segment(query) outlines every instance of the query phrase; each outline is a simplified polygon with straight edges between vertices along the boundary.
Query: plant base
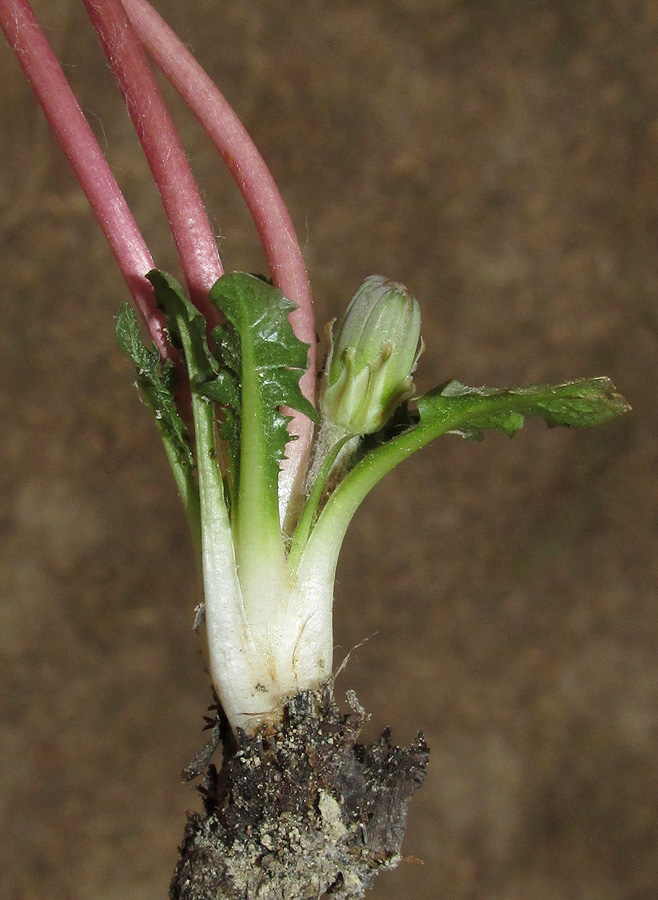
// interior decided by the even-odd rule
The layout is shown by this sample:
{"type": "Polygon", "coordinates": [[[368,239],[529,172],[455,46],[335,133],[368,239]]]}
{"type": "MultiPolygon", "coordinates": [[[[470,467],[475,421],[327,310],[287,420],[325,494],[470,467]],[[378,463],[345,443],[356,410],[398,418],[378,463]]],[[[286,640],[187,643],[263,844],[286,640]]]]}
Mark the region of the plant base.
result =
{"type": "MultiPolygon", "coordinates": [[[[237,739],[225,729],[222,739],[224,755],[221,771],[209,764],[201,791],[206,812],[189,814],[184,840],[170,889],[170,900],[318,900],[327,893],[336,898],[361,898],[378,871],[398,865],[410,798],[423,781],[430,752],[421,734],[409,750],[392,746],[388,729],[370,747],[357,743],[358,733],[368,717],[351,691],[348,695],[350,713],[341,714],[329,686],[317,691],[300,693],[289,701],[284,721],[250,738],[240,732],[237,739]]],[[[203,751],[187,773],[196,774],[203,751]]]]}

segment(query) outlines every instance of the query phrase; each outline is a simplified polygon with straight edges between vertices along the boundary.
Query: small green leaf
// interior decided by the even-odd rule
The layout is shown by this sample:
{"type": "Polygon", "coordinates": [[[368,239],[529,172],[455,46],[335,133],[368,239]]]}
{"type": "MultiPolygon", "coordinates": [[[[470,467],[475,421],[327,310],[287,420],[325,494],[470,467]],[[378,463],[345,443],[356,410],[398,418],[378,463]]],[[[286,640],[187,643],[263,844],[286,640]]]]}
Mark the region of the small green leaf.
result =
{"type": "Polygon", "coordinates": [[[228,440],[236,457],[240,446],[238,484],[247,477],[266,482],[261,486],[276,498],[278,472],[290,437],[287,431],[288,418],[280,412],[281,405],[293,408],[316,420],[316,410],[303,395],[299,386],[299,379],[308,366],[308,346],[297,339],[288,320],[289,313],[296,307],[280,291],[258,277],[241,273],[231,273],[220,278],[211,289],[210,298],[227,318],[227,324],[214,330],[215,355],[223,369],[215,379],[198,387],[203,394],[230,409],[222,428],[222,436],[228,440]],[[242,472],[246,465],[250,474],[242,472]]]}
{"type": "Polygon", "coordinates": [[[187,429],[176,408],[173,390],[174,367],[169,361],[162,363],[157,348],[148,349],[141,339],[139,322],[135,311],[126,303],[121,307],[116,326],[116,333],[119,344],[124,353],[133,361],[137,371],[137,385],[144,402],[153,413],[158,428],[168,450],[172,452],[180,465],[187,470],[192,471],[194,464],[193,455],[187,436],[187,429]]]}
{"type": "Polygon", "coordinates": [[[159,354],[155,346],[150,350],[145,346],[141,339],[139,323],[136,312],[128,303],[124,303],[120,310],[116,326],[116,336],[122,350],[134,363],[141,375],[144,372],[152,373],[157,370],[159,362],[159,354]]]}
{"type": "Polygon", "coordinates": [[[611,381],[606,377],[568,382],[557,385],[537,385],[508,389],[468,387],[457,381],[451,381],[419,398],[417,402],[421,426],[450,417],[458,420],[450,430],[472,439],[481,439],[483,431],[493,429],[502,430],[511,436],[523,426],[525,415],[533,415],[545,420],[549,426],[590,427],[605,423],[628,411],[630,407],[625,399],[617,394],[611,381]]]}
{"type": "Polygon", "coordinates": [[[174,477],[180,497],[187,514],[195,547],[199,547],[199,494],[195,476],[195,461],[186,426],[176,408],[174,392],[174,365],[168,361],[163,363],[155,346],[149,349],[142,342],[138,318],[135,312],[127,303],[120,310],[116,328],[117,339],[122,350],[133,362],[137,371],[137,385],[144,403],[153,412],[174,477]]]}
{"type": "Polygon", "coordinates": [[[165,272],[158,270],[152,270],[146,276],[153,286],[156,299],[165,311],[170,338],[178,346],[183,347],[189,340],[189,349],[185,353],[185,360],[193,389],[202,382],[215,376],[217,372],[217,365],[209,350],[206,337],[206,322],[204,317],[187,297],[179,283],[165,272]]]}

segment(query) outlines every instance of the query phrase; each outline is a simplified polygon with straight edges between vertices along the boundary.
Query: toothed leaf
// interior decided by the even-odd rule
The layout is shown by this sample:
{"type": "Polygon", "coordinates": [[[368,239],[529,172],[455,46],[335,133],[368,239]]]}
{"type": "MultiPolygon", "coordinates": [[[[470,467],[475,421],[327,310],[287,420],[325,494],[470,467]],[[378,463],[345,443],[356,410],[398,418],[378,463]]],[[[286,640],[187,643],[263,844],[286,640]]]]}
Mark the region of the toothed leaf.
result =
{"type": "Polygon", "coordinates": [[[117,320],[116,335],[121,348],[134,364],[137,372],[137,385],[144,403],[152,411],[163,440],[179,465],[189,472],[193,469],[194,463],[192,451],[187,436],[187,429],[176,408],[173,387],[174,368],[170,361],[162,362],[158,351],[153,344],[150,350],[141,339],[139,322],[135,312],[127,303],[122,306],[117,320]]]}
{"type": "Polygon", "coordinates": [[[375,435],[375,439],[382,438],[347,474],[331,496],[319,520],[317,527],[324,543],[341,539],[350,520],[369,491],[395,466],[442,434],[457,433],[469,438],[478,438],[485,430],[496,429],[511,435],[521,428],[526,415],[534,415],[544,419],[551,426],[589,427],[605,423],[627,412],[631,408],[607,378],[596,378],[555,385],[536,385],[514,389],[469,388],[456,381],[448,382],[417,399],[416,421],[387,440],[385,434],[375,435]]]}
{"type": "Polygon", "coordinates": [[[525,416],[532,415],[544,419],[549,426],[590,427],[605,423],[624,413],[630,408],[626,400],[617,393],[611,381],[606,377],[568,382],[557,385],[537,385],[508,389],[482,387],[476,388],[466,386],[457,381],[451,381],[419,398],[417,402],[421,427],[451,419],[455,424],[448,430],[472,439],[480,439],[484,430],[501,430],[511,436],[523,426],[525,416]]]}
{"type": "Polygon", "coordinates": [[[170,338],[175,345],[181,347],[189,340],[190,351],[184,355],[193,389],[206,380],[215,376],[217,372],[217,365],[209,350],[206,337],[206,322],[204,316],[188,299],[179,283],[166,273],[159,270],[153,270],[146,275],[153,286],[156,298],[166,315],[170,338]]]}
{"type": "Polygon", "coordinates": [[[297,339],[287,318],[295,307],[280,291],[257,277],[241,273],[231,273],[220,278],[211,289],[210,298],[225,316],[227,323],[213,331],[215,354],[222,368],[218,377],[199,387],[200,392],[225,406],[226,414],[220,433],[231,445],[235,466],[234,480],[242,491],[260,491],[262,501],[267,495],[270,508],[276,505],[278,473],[290,437],[287,430],[288,417],[280,412],[281,405],[293,408],[315,420],[315,409],[303,395],[299,386],[299,379],[308,366],[308,347],[297,339]]]}

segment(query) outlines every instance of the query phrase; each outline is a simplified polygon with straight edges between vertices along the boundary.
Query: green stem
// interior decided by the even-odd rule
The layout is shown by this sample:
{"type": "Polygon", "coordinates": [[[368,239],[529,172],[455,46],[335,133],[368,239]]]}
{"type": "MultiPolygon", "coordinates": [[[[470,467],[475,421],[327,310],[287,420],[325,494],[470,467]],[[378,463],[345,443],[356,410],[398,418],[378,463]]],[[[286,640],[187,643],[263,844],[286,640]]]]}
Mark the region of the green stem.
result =
{"type": "Polygon", "coordinates": [[[264,438],[265,429],[263,401],[259,379],[259,371],[255,361],[253,342],[248,338],[242,338],[241,343],[241,366],[240,455],[237,504],[233,518],[236,551],[241,583],[246,595],[252,594],[247,585],[251,583],[255,568],[259,586],[264,562],[281,569],[284,561],[284,545],[279,522],[277,487],[276,480],[270,480],[266,446],[264,438]]]}
{"type": "Polygon", "coordinates": [[[291,543],[289,555],[290,568],[294,571],[297,566],[317,518],[319,506],[325,491],[328,477],[344,445],[354,437],[348,434],[338,441],[329,452],[322,465],[307,500],[291,543]]]}
{"type": "MultiPolygon", "coordinates": [[[[464,403],[460,408],[447,408],[442,413],[412,427],[366,454],[345,477],[328,500],[312,532],[308,542],[309,552],[323,552],[322,547],[330,547],[338,553],[349,524],[363,500],[377,483],[401,462],[442,434],[453,430],[473,418],[473,407],[464,403]]],[[[499,398],[493,398],[487,403],[480,399],[477,405],[477,414],[482,415],[501,406],[499,398]]]]}
{"type": "Polygon", "coordinates": [[[205,376],[205,361],[197,358],[198,351],[190,337],[190,333],[182,313],[176,311],[177,327],[183,347],[183,352],[188,371],[191,390],[191,399],[196,445],[196,455],[198,478],[198,489],[191,490],[191,477],[173,462],[168,452],[178,487],[191,523],[193,536],[202,548],[204,556],[218,550],[227,551],[232,538],[228,510],[225,502],[223,481],[218,459],[214,404],[196,392],[193,387],[205,376]]]}
{"type": "Polygon", "coordinates": [[[464,434],[476,435],[487,429],[499,429],[512,436],[523,424],[525,416],[532,415],[542,418],[551,426],[591,427],[611,420],[624,413],[630,408],[626,400],[617,393],[608,378],[593,378],[553,385],[537,385],[508,389],[469,388],[456,382],[451,382],[424,395],[417,400],[420,419],[418,423],[370,452],[348,473],[327,502],[309,538],[307,553],[338,552],[349,523],[361,503],[377,482],[403,460],[442,434],[459,430],[464,434]]]}
{"type": "Polygon", "coordinates": [[[397,465],[437,436],[453,428],[454,424],[448,423],[445,428],[415,427],[367,454],[345,477],[328,500],[307,540],[306,553],[323,553],[328,551],[337,555],[349,524],[361,503],[376,484],[397,465]]]}

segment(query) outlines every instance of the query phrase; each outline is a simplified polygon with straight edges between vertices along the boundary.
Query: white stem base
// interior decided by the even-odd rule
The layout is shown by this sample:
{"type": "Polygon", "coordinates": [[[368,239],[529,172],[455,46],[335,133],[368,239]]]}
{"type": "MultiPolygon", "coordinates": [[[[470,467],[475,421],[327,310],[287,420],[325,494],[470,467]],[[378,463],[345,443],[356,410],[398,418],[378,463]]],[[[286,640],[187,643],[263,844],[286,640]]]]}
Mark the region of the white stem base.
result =
{"type": "Polygon", "coordinates": [[[316,689],[330,677],[333,657],[333,631],[332,624],[333,580],[319,588],[316,580],[300,575],[294,583],[276,591],[277,577],[264,584],[259,602],[250,602],[241,595],[237,574],[228,592],[226,583],[206,577],[206,617],[211,677],[231,726],[252,734],[265,724],[280,721],[285,699],[303,690],[316,689]]]}

